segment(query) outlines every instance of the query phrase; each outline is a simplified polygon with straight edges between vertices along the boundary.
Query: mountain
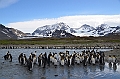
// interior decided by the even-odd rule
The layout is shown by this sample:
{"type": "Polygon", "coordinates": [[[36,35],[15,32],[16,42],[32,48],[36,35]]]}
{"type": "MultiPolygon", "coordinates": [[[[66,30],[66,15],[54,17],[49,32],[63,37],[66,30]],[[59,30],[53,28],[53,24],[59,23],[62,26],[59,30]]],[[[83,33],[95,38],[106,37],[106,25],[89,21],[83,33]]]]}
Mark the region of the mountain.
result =
{"type": "Polygon", "coordinates": [[[52,33],[52,37],[62,38],[66,38],[73,37],[75,36],[70,33],[68,33],[64,30],[56,30],[52,33]]]}
{"type": "Polygon", "coordinates": [[[89,25],[85,24],[83,25],[79,28],[75,28],[74,31],[75,29],[75,33],[72,33],[73,35],[78,36],[92,36],[93,33],[92,33],[95,29],[95,28],[89,25]]]}
{"type": "Polygon", "coordinates": [[[79,36],[105,36],[107,34],[111,33],[115,33],[120,32],[120,27],[119,26],[115,27],[112,27],[106,24],[103,24],[99,25],[95,28],[89,25],[85,24],[86,25],[82,25],[79,29],[78,27],[75,31],[77,32],[72,35],[79,36]]]}
{"type": "Polygon", "coordinates": [[[114,27],[112,27],[106,24],[102,24],[97,27],[96,28],[95,34],[98,34],[100,36],[104,36],[110,33],[119,33],[120,31],[120,26],[114,27]]]}
{"type": "Polygon", "coordinates": [[[99,36],[103,36],[107,34],[112,32],[113,31],[109,25],[105,24],[102,24],[97,27],[96,28],[95,34],[98,34],[99,36]]]}
{"type": "Polygon", "coordinates": [[[95,28],[89,25],[85,24],[83,25],[78,29],[80,30],[84,30],[88,32],[94,30],[95,28]]]}
{"type": "Polygon", "coordinates": [[[16,35],[18,36],[16,37],[22,37],[27,35],[27,34],[22,32],[22,31],[12,28],[11,27],[11,31],[16,35]]]}
{"type": "Polygon", "coordinates": [[[32,35],[46,37],[52,37],[52,34],[57,30],[61,31],[60,30],[66,31],[66,33],[69,33],[74,36],[92,36],[93,33],[92,33],[95,29],[95,28],[86,24],[83,25],[79,28],[71,28],[66,24],[62,22],[58,23],[55,23],[57,24],[43,26],[36,29],[32,34],[32,35]]]}
{"type": "MultiPolygon", "coordinates": [[[[54,36],[53,33],[59,30],[59,32],[63,31],[70,34],[74,36],[105,36],[106,34],[113,33],[120,33],[120,26],[112,27],[106,24],[103,24],[99,25],[95,28],[89,25],[85,24],[78,28],[71,28],[66,24],[62,22],[58,23],[55,23],[57,24],[43,26],[36,29],[32,34],[33,35],[35,35],[45,37],[53,37],[54,36]]],[[[58,33],[59,34],[55,36],[57,36],[61,35],[58,33]]]]}
{"type": "Polygon", "coordinates": [[[120,33],[120,26],[116,26],[118,27],[113,27],[113,29],[116,29],[112,32],[115,33],[120,33]]]}
{"type": "Polygon", "coordinates": [[[73,29],[69,27],[69,26],[62,22],[59,23],[51,25],[46,25],[42,27],[37,28],[32,34],[33,35],[41,36],[46,37],[51,37],[53,33],[57,30],[62,31],[66,31],[68,33],[73,33],[77,32],[73,29]]]}
{"type": "Polygon", "coordinates": [[[0,40],[7,39],[18,39],[16,38],[26,35],[24,33],[16,29],[12,28],[5,27],[4,25],[0,24],[0,40]]]}

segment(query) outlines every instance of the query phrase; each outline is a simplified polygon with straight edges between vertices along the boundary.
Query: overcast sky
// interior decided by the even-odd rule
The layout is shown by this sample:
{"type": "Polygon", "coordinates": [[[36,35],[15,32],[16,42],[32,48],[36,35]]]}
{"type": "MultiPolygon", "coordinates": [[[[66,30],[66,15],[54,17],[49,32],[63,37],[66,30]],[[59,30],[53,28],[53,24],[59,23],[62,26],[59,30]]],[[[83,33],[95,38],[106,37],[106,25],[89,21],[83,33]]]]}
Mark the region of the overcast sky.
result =
{"type": "Polygon", "coordinates": [[[115,26],[120,25],[120,0],[0,0],[0,23],[7,26],[8,27],[12,27],[16,29],[18,29],[24,32],[33,32],[35,29],[44,25],[54,24],[60,22],[64,22],[70,26],[75,28],[79,27],[84,24],[90,24],[90,25],[95,27],[100,24],[103,23],[107,23],[108,25],[115,26]]]}

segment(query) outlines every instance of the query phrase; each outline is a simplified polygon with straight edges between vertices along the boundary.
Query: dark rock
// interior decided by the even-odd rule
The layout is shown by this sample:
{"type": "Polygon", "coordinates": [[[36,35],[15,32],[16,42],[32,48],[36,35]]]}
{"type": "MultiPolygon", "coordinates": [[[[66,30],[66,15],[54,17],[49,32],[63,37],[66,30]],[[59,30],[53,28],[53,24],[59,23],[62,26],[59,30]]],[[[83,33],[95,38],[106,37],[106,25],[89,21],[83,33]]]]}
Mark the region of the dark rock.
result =
{"type": "Polygon", "coordinates": [[[58,76],[56,73],[54,76],[58,76]]]}

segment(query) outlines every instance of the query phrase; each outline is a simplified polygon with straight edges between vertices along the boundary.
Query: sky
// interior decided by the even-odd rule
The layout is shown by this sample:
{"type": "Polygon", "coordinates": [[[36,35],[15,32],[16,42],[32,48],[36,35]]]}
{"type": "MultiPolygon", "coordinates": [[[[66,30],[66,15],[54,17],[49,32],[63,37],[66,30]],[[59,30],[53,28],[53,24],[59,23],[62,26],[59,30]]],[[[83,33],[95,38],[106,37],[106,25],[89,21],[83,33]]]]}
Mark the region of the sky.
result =
{"type": "Polygon", "coordinates": [[[120,25],[120,0],[0,0],[0,23],[8,27],[18,29],[24,32],[32,32],[39,27],[46,25],[54,24],[60,22],[64,22],[70,26],[71,27],[77,28],[84,24],[90,24],[90,25],[95,27],[100,24],[103,23],[107,23],[112,26],[115,26],[120,25]]]}

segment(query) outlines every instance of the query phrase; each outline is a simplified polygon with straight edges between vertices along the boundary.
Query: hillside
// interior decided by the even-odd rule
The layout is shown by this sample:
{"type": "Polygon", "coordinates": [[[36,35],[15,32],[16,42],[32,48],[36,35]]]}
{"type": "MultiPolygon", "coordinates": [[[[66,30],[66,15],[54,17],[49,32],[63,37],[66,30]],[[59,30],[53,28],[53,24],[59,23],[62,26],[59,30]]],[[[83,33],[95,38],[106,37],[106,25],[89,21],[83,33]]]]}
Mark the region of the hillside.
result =
{"type": "Polygon", "coordinates": [[[9,39],[17,39],[19,37],[27,35],[26,34],[16,29],[12,28],[5,27],[4,25],[0,24],[0,40],[9,39]]]}

